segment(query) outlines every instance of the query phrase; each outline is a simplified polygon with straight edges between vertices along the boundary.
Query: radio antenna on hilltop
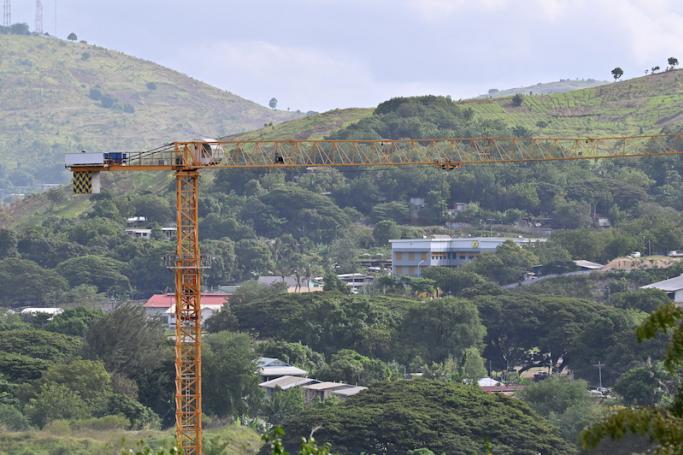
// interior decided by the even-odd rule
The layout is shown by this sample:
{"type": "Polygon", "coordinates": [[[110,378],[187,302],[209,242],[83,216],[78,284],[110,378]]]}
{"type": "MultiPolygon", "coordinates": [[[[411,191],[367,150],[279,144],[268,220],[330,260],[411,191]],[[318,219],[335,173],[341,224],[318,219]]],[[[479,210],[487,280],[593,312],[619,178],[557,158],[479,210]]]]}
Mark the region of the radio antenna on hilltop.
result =
{"type": "Polygon", "coordinates": [[[10,0],[4,0],[3,7],[3,20],[2,25],[8,27],[11,25],[11,5],[10,0]]]}
{"type": "Polygon", "coordinates": [[[40,0],[36,0],[35,26],[34,32],[42,34],[43,32],[43,8],[42,1],[40,0]]]}

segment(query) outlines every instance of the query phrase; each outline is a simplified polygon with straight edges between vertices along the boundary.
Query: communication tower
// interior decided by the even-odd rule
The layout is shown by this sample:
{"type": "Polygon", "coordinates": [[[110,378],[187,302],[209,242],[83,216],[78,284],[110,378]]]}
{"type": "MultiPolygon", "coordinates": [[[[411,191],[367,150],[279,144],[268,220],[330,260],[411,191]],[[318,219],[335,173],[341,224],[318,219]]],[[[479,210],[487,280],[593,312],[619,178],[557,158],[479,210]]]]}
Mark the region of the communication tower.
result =
{"type": "Polygon", "coordinates": [[[35,27],[34,32],[42,34],[43,32],[43,8],[42,1],[40,0],[36,0],[36,8],[35,23],[35,27]]]}
{"type": "Polygon", "coordinates": [[[2,25],[8,27],[11,25],[11,5],[10,0],[4,0],[3,7],[3,20],[2,25]]]}

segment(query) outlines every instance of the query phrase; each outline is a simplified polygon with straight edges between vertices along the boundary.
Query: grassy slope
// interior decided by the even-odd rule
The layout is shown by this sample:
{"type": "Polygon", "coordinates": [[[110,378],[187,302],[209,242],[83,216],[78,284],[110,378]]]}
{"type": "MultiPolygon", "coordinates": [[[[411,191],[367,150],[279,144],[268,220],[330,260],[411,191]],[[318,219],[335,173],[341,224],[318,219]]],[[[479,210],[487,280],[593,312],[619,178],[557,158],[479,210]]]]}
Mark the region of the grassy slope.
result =
{"type": "MultiPolygon", "coordinates": [[[[58,454],[85,455],[95,454],[104,455],[119,455],[128,449],[137,449],[139,441],[144,441],[145,445],[156,448],[172,446],[174,438],[172,431],[161,431],[85,430],[72,432],[65,428],[61,429],[55,428],[42,431],[12,432],[0,431],[0,454],[17,455],[21,454],[44,455],[58,454]]],[[[260,436],[248,427],[230,426],[223,429],[205,431],[205,440],[219,437],[221,441],[228,442],[227,446],[219,453],[222,455],[252,455],[257,453],[261,445],[260,436]]]]}
{"type": "Polygon", "coordinates": [[[532,92],[537,95],[540,94],[547,94],[560,93],[608,84],[604,81],[599,81],[591,79],[583,80],[572,80],[568,79],[558,81],[543,83],[539,83],[535,85],[500,90],[492,95],[481,95],[477,98],[487,98],[491,97],[496,98],[513,96],[518,93],[526,95],[532,92]]]}
{"type": "Polygon", "coordinates": [[[50,145],[59,144],[75,150],[82,148],[101,150],[146,148],[177,139],[188,139],[203,136],[214,137],[262,127],[265,123],[289,120],[302,114],[274,111],[156,64],[100,47],[39,36],[0,35],[0,163],[13,167],[18,161],[26,165],[41,159],[62,162],[61,153],[46,157],[32,147],[34,141],[50,145]],[[90,90],[96,87],[117,100],[118,108],[105,108],[89,97],[90,90]],[[134,108],[134,113],[125,113],[122,108],[126,103],[134,108]],[[156,89],[147,88],[147,83],[155,83],[156,89]]]}
{"type": "Polygon", "coordinates": [[[512,126],[524,126],[537,135],[577,136],[598,136],[649,133],[658,132],[664,126],[683,123],[683,70],[677,70],[560,94],[525,96],[522,107],[512,107],[511,98],[463,101],[466,105],[474,109],[475,113],[482,118],[502,120],[512,126]],[[548,126],[542,129],[536,125],[540,121],[548,122],[548,126]]]}

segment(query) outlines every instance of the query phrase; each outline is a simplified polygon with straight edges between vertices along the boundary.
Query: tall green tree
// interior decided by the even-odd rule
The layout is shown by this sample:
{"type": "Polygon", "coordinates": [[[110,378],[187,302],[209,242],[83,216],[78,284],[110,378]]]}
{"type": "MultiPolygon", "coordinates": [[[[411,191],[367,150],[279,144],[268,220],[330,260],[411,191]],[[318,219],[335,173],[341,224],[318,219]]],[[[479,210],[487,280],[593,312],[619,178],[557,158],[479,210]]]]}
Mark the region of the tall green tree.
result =
{"type": "Polygon", "coordinates": [[[226,332],[220,332],[207,336],[203,343],[203,353],[202,381],[204,401],[204,406],[207,413],[221,417],[238,417],[252,414],[258,410],[261,400],[261,392],[258,386],[259,380],[256,372],[257,368],[255,363],[257,356],[253,339],[246,334],[226,332]]]}

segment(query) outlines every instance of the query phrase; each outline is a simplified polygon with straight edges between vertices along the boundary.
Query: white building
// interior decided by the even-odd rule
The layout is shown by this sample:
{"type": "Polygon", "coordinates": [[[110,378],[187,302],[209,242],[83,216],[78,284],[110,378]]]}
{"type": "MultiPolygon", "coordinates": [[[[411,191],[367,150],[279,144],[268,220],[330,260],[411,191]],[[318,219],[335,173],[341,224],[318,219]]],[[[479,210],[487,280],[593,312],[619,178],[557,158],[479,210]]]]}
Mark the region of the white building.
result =
{"type": "Polygon", "coordinates": [[[65,311],[61,308],[55,307],[54,308],[42,307],[28,307],[21,310],[20,313],[23,316],[31,316],[44,315],[48,316],[48,320],[52,320],[56,316],[63,313],[65,311]]]}
{"type": "Polygon", "coordinates": [[[125,228],[125,233],[129,236],[133,238],[150,239],[152,234],[152,229],[136,228],[127,228],[126,230],[125,228]]]}
{"type": "Polygon", "coordinates": [[[450,267],[458,267],[478,257],[483,253],[494,253],[497,247],[509,240],[521,246],[530,245],[537,242],[544,242],[546,239],[524,238],[479,237],[455,238],[437,235],[428,238],[418,239],[412,239],[390,240],[392,248],[392,269],[394,274],[400,275],[421,276],[421,270],[425,267],[441,266],[450,267]]]}
{"type": "Polygon", "coordinates": [[[657,289],[661,290],[665,292],[672,298],[675,303],[683,305],[683,273],[680,276],[666,280],[654,283],[641,287],[641,289],[657,289]]]}

